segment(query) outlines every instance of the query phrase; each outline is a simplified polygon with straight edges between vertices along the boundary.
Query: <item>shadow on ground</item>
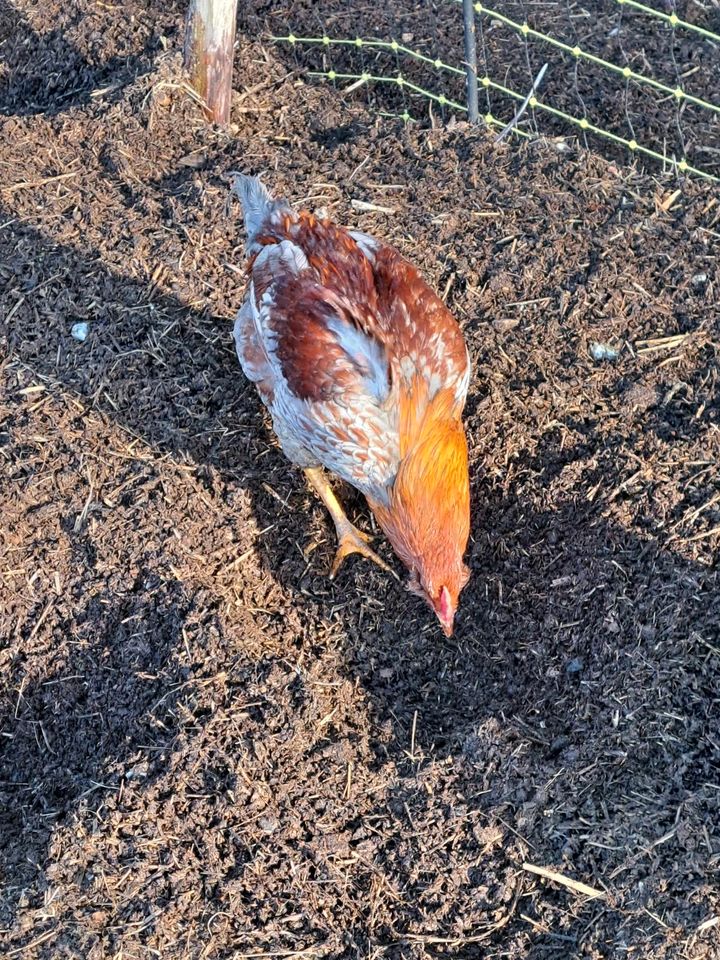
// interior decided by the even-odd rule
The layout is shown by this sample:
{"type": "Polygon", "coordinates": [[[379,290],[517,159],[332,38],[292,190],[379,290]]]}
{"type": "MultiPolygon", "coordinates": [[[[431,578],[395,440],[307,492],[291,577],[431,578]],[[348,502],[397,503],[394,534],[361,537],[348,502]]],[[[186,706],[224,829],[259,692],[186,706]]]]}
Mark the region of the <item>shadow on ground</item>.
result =
{"type": "Polygon", "coordinates": [[[147,22],[136,27],[137,36],[131,37],[128,31],[110,33],[101,8],[89,17],[87,10],[72,5],[52,4],[44,13],[45,17],[55,15],[56,27],[39,31],[33,28],[30,17],[25,15],[18,4],[0,0],[0,67],[4,68],[0,76],[0,116],[24,116],[38,114],[56,115],[87,103],[99,95],[107,104],[117,101],[127,85],[153,69],[156,57],[177,34],[180,6],[172,2],[152,3],[148,8],[147,22]],[[108,47],[129,48],[126,53],[103,55],[108,47]],[[83,40],[83,50],[77,43],[83,40]]]}

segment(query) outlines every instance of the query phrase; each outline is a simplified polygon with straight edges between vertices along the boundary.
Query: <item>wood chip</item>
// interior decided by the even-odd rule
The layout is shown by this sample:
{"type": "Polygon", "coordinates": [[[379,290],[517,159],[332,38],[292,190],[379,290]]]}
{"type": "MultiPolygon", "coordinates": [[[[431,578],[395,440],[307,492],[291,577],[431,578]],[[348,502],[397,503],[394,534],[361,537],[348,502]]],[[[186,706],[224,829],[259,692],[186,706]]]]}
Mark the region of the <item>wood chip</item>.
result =
{"type": "Polygon", "coordinates": [[[595,898],[605,897],[606,893],[603,891],[580,882],[550,869],[525,862],[521,865],[524,870],[560,884],[579,893],[588,897],[595,898]]]}
{"type": "Polygon", "coordinates": [[[396,210],[395,209],[360,200],[352,199],[350,203],[354,210],[365,212],[379,212],[389,214],[395,214],[396,210]]]}

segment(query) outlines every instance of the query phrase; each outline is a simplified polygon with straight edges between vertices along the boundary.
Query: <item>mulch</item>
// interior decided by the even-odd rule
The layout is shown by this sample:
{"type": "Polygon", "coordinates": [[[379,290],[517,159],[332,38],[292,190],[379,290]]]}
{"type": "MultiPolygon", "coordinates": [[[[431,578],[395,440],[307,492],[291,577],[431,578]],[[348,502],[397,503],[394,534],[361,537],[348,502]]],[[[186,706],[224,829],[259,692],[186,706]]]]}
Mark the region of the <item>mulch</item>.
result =
{"type": "MultiPolygon", "coordinates": [[[[408,958],[712,960],[720,947],[720,752],[719,671],[720,402],[718,398],[720,201],[712,183],[672,178],[593,153],[568,137],[498,144],[487,131],[433,117],[414,125],[378,116],[377,105],[315,82],[241,18],[232,127],[210,128],[181,80],[182,4],[0,6],[6,68],[0,75],[0,336],[2,367],[0,398],[0,948],[4,956],[48,960],[152,957],[233,960],[247,956],[408,958]],[[258,399],[238,368],[230,330],[243,293],[243,233],[236,204],[227,208],[229,170],[260,172],[277,193],[394,243],[445,297],[463,328],[475,368],[467,410],[473,509],[469,582],[449,641],[422,604],[384,573],[355,558],[329,583],[334,532],[322,508],[278,449],[258,399]],[[596,898],[525,869],[529,863],[603,892],[596,898]]],[[[372,521],[360,495],[340,490],[353,520],[369,531],[372,521]]],[[[300,4],[276,14],[298,19],[300,4]]],[[[276,17],[258,3],[252,17],[276,17]]]]}

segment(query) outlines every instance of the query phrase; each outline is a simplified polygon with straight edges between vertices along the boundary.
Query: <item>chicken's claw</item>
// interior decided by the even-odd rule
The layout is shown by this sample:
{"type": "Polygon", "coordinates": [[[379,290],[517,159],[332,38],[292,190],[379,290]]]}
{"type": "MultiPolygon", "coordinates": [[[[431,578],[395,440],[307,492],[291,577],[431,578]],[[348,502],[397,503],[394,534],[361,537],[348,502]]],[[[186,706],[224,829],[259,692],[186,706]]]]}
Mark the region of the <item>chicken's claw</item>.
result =
{"type": "Polygon", "coordinates": [[[354,553],[358,553],[377,564],[382,569],[396,577],[395,573],[368,545],[372,538],[358,529],[347,520],[345,523],[337,526],[338,542],[338,547],[330,573],[330,580],[334,579],[345,558],[354,553]]]}
{"type": "Polygon", "coordinates": [[[355,527],[347,518],[326,477],[320,468],[306,468],[304,471],[307,478],[326,506],[332,518],[336,529],[338,540],[338,549],[330,573],[330,580],[334,578],[344,559],[352,553],[359,553],[372,561],[394,577],[399,580],[397,574],[367,545],[372,539],[355,527]]]}

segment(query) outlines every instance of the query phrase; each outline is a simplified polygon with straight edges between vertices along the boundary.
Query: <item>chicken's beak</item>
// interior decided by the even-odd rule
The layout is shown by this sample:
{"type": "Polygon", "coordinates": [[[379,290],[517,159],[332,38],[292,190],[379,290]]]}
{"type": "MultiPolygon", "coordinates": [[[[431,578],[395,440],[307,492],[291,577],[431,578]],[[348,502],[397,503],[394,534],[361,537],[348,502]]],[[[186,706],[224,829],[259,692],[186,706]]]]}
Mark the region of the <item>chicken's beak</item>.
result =
{"type": "Polygon", "coordinates": [[[441,626],[446,637],[451,637],[453,633],[453,629],[455,612],[455,607],[447,587],[443,587],[440,594],[437,605],[434,608],[441,626]]]}

